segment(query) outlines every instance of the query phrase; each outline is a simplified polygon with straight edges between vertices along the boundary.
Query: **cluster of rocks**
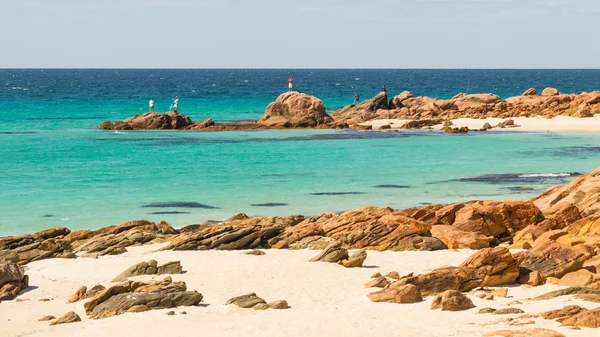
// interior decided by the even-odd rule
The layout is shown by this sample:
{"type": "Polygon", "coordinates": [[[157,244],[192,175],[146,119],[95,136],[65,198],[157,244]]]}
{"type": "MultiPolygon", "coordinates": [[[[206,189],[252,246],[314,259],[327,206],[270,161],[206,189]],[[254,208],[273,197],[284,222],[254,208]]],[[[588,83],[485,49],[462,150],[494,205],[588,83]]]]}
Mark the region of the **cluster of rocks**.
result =
{"type": "Polygon", "coordinates": [[[382,92],[369,100],[357,105],[349,105],[334,112],[330,115],[337,121],[343,121],[350,125],[356,124],[376,119],[409,119],[426,120],[468,118],[504,118],[541,116],[549,118],[559,115],[578,117],[591,117],[596,113],[600,112],[600,92],[572,94],[562,94],[555,88],[546,88],[539,97],[535,88],[530,88],[520,96],[511,97],[505,100],[495,94],[471,94],[461,93],[448,100],[442,100],[425,96],[415,97],[412,92],[405,91],[389,100],[387,94],[382,92]]]}
{"type": "Polygon", "coordinates": [[[265,129],[304,128],[348,128],[347,124],[343,122],[337,122],[327,114],[323,101],[313,96],[297,92],[287,92],[282,94],[273,102],[269,104],[263,116],[256,121],[225,123],[218,123],[209,118],[201,122],[194,122],[188,117],[176,112],[169,112],[165,113],[151,112],[136,115],[125,120],[116,122],[106,121],[95,127],[99,129],[112,130],[146,130],[161,129],[170,130],[174,129],[181,130],[206,131],[223,131],[265,129]]]}
{"type": "MultiPolygon", "coordinates": [[[[106,121],[95,128],[110,130],[150,130],[154,129],[208,131],[222,131],[264,129],[305,128],[346,128],[350,126],[357,129],[371,129],[370,125],[363,127],[360,123],[376,119],[401,119],[418,120],[418,122],[409,122],[402,128],[421,128],[440,124],[444,119],[465,118],[483,118],[492,117],[501,118],[543,116],[548,118],[560,115],[579,117],[590,117],[600,111],[600,92],[573,94],[562,94],[555,88],[546,88],[539,97],[536,90],[531,88],[519,96],[509,98],[505,100],[494,94],[469,94],[461,93],[448,100],[444,100],[423,96],[415,97],[411,92],[405,91],[389,99],[387,93],[381,92],[370,99],[356,105],[352,104],[337,110],[330,115],[326,113],[323,101],[316,97],[297,92],[287,92],[282,94],[273,102],[268,105],[262,117],[255,121],[224,123],[218,123],[209,118],[201,122],[194,122],[188,117],[176,112],[157,113],[151,112],[136,115],[122,121],[106,121]]],[[[450,133],[467,133],[469,128],[454,128],[445,124],[444,131],[450,133]]],[[[484,126],[477,131],[491,130],[491,126],[484,126]]],[[[516,127],[512,125],[498,125],[497,127],[516,127]]]]}
{"type": "Polygon", "coordinates": [[[507,248],[499,247],[495,248],[486,248],[478,251],[457,267],[445,267],[434,270],[428,273],[415,276],[411,274],[400,278],[396,281],[390,282],[387,278],[376,275],[375,280],[368,283],[366,287],[380,287],[384,289],[368,294],[368,297],[374,302],[411,303],[421,301],[423,297],[432,296],[440,296],[434,300],[435,308],[441,307],[445,311],[443,303],[455,303],[456,307],[447,310],[458,310],[459,306],[463,310],[474,307],[471,302],[456,294],[482,287],[492,287],[513,284],[519,275],[518,262],[507,248]]]}

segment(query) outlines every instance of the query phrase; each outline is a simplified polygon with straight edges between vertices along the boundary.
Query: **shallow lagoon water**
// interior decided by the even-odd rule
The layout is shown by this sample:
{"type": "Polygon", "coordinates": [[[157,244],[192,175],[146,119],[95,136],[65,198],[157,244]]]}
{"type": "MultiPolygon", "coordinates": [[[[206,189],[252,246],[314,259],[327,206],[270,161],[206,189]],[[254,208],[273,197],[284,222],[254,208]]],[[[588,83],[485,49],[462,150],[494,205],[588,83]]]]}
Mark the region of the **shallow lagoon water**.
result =
{"type": "Polygon", "coordinates": [[[536,195],[549,186],[566,183],[580,173],[589,173],[600,164],[600,135],[584,133],[474,133],[467,135],[446,135],[431,131],[363,132],[348,130],[296,130],[207,133],[172,131],[95,131],[92,127],[107,119],[122,119],[145,111],[149,96],[156,98],[158,110],[165,110],[174,96],[179,94],[182,112],[197,120],[211,117],[217,120],[256,119],[284,88],[289,75],[295,75],[298,89],[321,97],[330,111],[351,102],[356,90],[366,99],[376,93],[384,82],[392,94],[408,88],[416,94],[448,98],[459,92],[497,92],[503,97],[519,94],[529,87],[555,86],[566,93],[600,88],[600,71],[430,70],[0,70],[0,236],[32,232],[54,226],[64,226],[74,229],[111,225],[134,219],[165,220],[176,226],[224,219],[241,212],[253,215],[315,214],[321,212],[340,212],[352,208],[370,205],[399,208],[476,199],[525,199],[536,195]]]}

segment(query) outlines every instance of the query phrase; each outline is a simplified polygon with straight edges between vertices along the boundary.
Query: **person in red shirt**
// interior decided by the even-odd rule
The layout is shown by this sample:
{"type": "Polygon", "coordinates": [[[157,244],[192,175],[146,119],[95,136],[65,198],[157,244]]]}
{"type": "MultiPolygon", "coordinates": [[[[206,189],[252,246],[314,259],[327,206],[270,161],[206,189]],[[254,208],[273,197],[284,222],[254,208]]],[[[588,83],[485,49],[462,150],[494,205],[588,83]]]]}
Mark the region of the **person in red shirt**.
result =
{"type": "Polygon", "coordinates": [[[293,90],[294,78],[292,77],[291,76],[288,80],[288,92],[293,90]]]}

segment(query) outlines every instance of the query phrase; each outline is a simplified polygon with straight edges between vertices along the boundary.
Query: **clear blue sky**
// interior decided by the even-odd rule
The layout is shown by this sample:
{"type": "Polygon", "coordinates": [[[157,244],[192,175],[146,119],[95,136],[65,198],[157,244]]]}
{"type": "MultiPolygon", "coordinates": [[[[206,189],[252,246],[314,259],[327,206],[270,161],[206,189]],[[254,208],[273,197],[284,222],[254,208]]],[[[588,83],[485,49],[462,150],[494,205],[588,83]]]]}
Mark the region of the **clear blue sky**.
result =
{"type": "Polygon", "coordinates": [[[503,68],[600,68],[600,44],[597,39],[600,26],[600,0],[263,0],[0,0],[0,46],[0,67],[26,67],[213,68],[503,68]]]}

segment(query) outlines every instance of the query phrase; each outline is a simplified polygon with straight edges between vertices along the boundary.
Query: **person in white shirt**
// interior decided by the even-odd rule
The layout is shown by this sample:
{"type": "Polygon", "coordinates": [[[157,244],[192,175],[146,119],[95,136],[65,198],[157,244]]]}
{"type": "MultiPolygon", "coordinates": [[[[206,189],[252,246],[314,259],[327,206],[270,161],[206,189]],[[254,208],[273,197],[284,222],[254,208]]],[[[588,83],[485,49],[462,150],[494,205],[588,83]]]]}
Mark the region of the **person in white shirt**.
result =
{"type": "Polygon", "coordinates": [[[178,96],[176,96],[173,102],[173,110],[174,112],[178,112],[178,100],[179,102],[178,96]]]}
{"type": "Polygon", "coordinates": [[[150,112],[154,112],[154,105],[155,103],[152,97],[149,102],[149,104],[150,112]]]}

